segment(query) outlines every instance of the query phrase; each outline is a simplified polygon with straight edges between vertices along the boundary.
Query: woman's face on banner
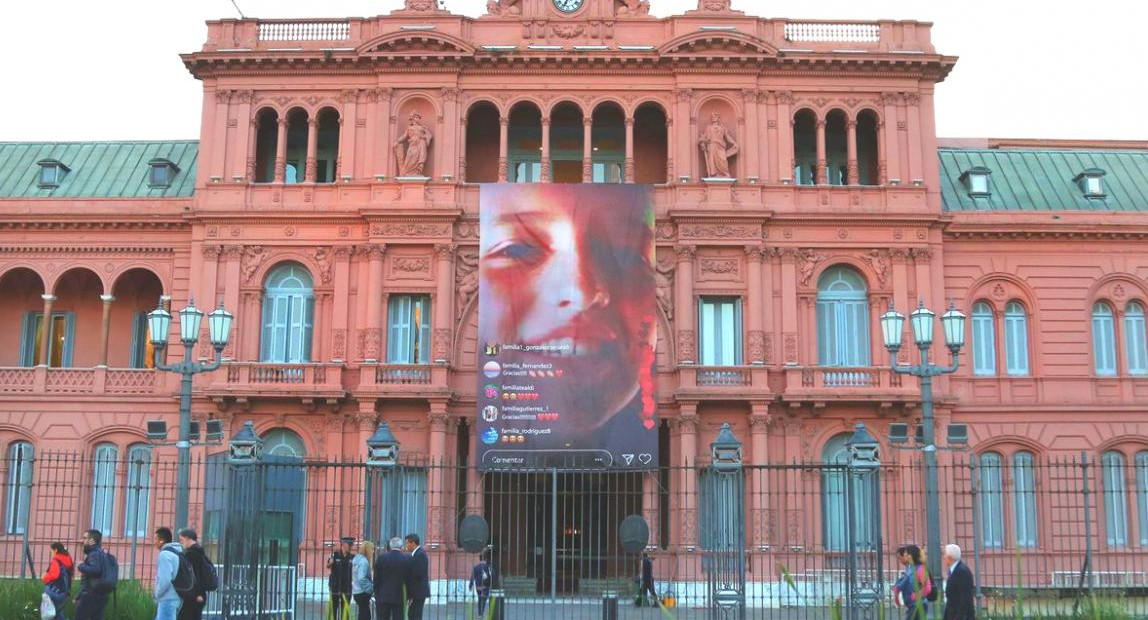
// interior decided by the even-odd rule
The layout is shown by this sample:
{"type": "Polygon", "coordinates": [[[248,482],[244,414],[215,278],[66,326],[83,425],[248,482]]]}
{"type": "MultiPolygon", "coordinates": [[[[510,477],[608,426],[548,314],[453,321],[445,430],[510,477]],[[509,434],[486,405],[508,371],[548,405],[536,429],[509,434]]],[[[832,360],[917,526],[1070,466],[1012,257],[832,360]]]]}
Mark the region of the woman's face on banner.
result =
{"type": "Polygon", "coordinates": [[[535,354],[539,360],[560,358],[567,384],[579,390],[576,427],[596,427],[636,395],[638,371],[654,343],[654,280],[651,260],[652,236],[642,211],[629,205],[575,204],[571,192],[540,189],[501,195],[496,210],[485,223],[481,244],[481,284],[485,290],[480,317],[482,338],[542,349],[535,354]]]}

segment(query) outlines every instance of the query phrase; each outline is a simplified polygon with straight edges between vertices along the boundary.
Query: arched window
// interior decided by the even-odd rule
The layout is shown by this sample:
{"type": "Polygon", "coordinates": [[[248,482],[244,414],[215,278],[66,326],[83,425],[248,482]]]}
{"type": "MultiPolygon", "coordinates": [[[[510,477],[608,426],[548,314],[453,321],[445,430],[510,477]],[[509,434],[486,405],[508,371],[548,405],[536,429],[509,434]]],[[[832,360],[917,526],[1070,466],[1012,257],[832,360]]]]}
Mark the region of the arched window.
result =
{"type": "MultiPolygon", "coordinates": [[[[541,111],[531,103],[524,102],[514,105],[509,116],[508,136],[509,182],[527,183],[541,181],[542,131],[542,118],[541,111]]],[[[555,154],[554,144],[555,128],[551,126],[552,161],[555,154]]],[[[581,148],[580,138],[577,147],[581,148]]]]}
{"type": "Polygon", "coordinates": [[[150,509],[151,469],[152,450],[151,446],[140,444],[135,444],[128,449],[127,470],[127,486],[125,494],[124,511],[125,519],[124,535],[128,537],[145,538],[149,537],[148,524],[148,517],[150,509]]]}
{"type": "Polygon", "coordinates": [[[625,144],[626,138],[625,113],[615,103],[603,103],[592,111],[591,150],[592,173],[591,180],[595,183],[624,183],[625,144]]]}
{"type": "Polygon", "coordinates": [[[878,185],[880,181],[879,174],[878,128],[879,122],[877,115],[871,110],[862,110],[857,116],[855,132],[857,154],[858,176],[857,183],[861,185],[878,185]]]}
{"type": "Polygon", "coordinates": [[[867,293],[865,282],[857,272],[849,267],[837,266],[826,270],[818,280],[817,313],[819,365],[834,367],[861,367],[869,365],[869,323],[867,293]]]}
{"type": "Polygon", "coordinates": [[[264,454],[270,456],[293,459],[303,459],[306,455],[305,444],[298,434],[287,428],[275,428],[268,431],[263,435],[264,445],[264,454]]]}
{"type": "Polygon", "coordinates": [[[825,125],[825,148],[827,183],[831,185],[844,185],[848,182],[847,169],[847,117],[844,111],[835,108],[827,114],[825,125]]]}
{"type": "Polygon", "coordinates": [[[1129,374],[1140,376],[1148,375],[1148,342],[1146,342],[1145,308],[1137,301],[1132,301],[1125,307],[1124,322],[1124,340],[1126,360],[1129,374]]]}
{"type": "Polygon", "coordinates": [[[1035,464],[1033,454],[1026,451],[1015,452],[1012,458],[1013,500],[1013,511],[1014,515],[1016,544],[1021,547],[1035,547],[1037,543],[1037,514],[1035,482],[1035,464]]]}
{"type": "Polygon", "coordinates": [[[317,116],[316,157],[315,183],[334,183],[337,179],[338,172],[337,168],[340,137],[340,123],[339,112],[332,108],[323,108],[317,116]]]}
{"type": "Polygon", "coordinates": [[[1141,547],[1148,546],[1148,451],[1141,451],[1136,454],[1135,460],[1136,470],[1136,500],[1140,542],[1141,547]]]}
{"type": "Polygon", "coordinates": [[[266,547],[264,552],[267,564],[273,566],[286,566],[298,562],[298,548],[304,527],[307,488],[306,469],[302,463],[306,455],[305,444],[298,434],[287,428],[272,428],[262,435],[264,442],[264,459],[269,465],[266,470],[266,479],[260,514],[266,547]]]}
{"type": "Polygon", "coordinates": [[[493,182],[498,181],[498,168],[500,148],[500,120],[498,108],[488,102],[479,102],[470,108],[466,123],[465,156],[466,160],[465,181],[470,183],[493,182]]]}
{"type": "Polygon", "coordinates": [[[1093,306],[1092,315],[1092,329],[1095,373],[1102,376],[1111,376],[1117,374],[1116,360],[1113,311],[1110,305],[1104,302],[1098,302],[1093,306]]]}
{"type": "Polygon", "coordinates": [[[114,444],[105,443],[96,446],[94,453],[91,522],[91,528],[99,530],[104,534],[108,534],[114,531],[116,478],[116,469],[118,458],[118,450],[114,444]]]}
{"type": "Polygon", "coordinates": [[[992,308],[985,301],[978,301],[973,306],[971,314],[973,369],[975,375],[984,376],[991,376],[996,374],[996,360],[994,320],[992,308]]]}
{"type": "Polygon", "coordinates": [[[793,144],[794,184],[799,185],[812,185],[824,181],[818,178],[822,172],[817,170],[817,147],[816,128],[817,120],[816,115],[812,110],[804,109],[796,113],[793,120],[793,144]]]}
{"type": "Polygon", "coordinates": [[[267,278],[263,306],[261,361],[273,363],[302,363],[311,362],[313,316],[313,281],[311,275],[303,266],[296,263],[287,263],[274,269],[267,278]]]}
{"type": "Polygon", "coordinates": [[[635,175],[634,182],[641,183],[661,184],[667,182],[668,137],[666,113],[658,104],[650,102],[640,105],[634,114],[633,140],[635,175]]]}
{"type": "Polygon", "coordinates": [[[822,471],[822,503],[824,548],[830,551],[849,551],[849,525],[854,524],[854,545],[857,550],[873,549],[878,536],[876,513],[878,502],[876,485],[870,476],[863,478],[851,475],[848,466],[850,457],[847,445],[851,433],[840,433],[827,441],[822,451],[824,467],[822,471]]]}
{"type": "Polygon", "coordinates": [[[260,183],[267,183],[274,181],[278,138],[279,114],[274,110],[266,107],[257,114],[255,177],[250,181],[260,183]]]}
{"type": "Polygon", "coordinates": [[[1120,547],[1126,546],[1128,541],[1128,520],[1125,475],[1125,458],[1120,452],[1108,451],[1103,454],[1101,461],[1103,502],[1105,516],[1106,538],[1108,545],[1120,547]]]}
{"type": "Polygon", "coordinates": [[[1002,502],[1002,463],[1001,456],[996,453],[989,452],[981,455],[979,459],[980,470],[981,518],[982,544],[988,547],[1003,547],[1004,512],[1002,502]]]}
{"type": "Polygon", "coordinates": [[[286,156],[284,178],[284,183],[302,183],[305,178],[305,166],[307,151],[309,115],[306,110],[297,108],[288,112],[287,116],[286,145],[286,156]]]}
{"type": "Polygon", "coordinates": [[[1023,305],[1016,301],[1012,301],[1007,304],[1004,319],[1004,335],[1006,347],[1006,366],[1007,374],[1014,376],[1029,374],[1029,364],[1026,310],[1023,305]]]}
{"type": "Polygon", "coordinates": [[[33,481],[34,448],[30,442],[18,441],[9,445],[7,460],[8,476],[5,497],[5,534],[24,534],[26,530],[30,511],[31,490],[33,481]]]}

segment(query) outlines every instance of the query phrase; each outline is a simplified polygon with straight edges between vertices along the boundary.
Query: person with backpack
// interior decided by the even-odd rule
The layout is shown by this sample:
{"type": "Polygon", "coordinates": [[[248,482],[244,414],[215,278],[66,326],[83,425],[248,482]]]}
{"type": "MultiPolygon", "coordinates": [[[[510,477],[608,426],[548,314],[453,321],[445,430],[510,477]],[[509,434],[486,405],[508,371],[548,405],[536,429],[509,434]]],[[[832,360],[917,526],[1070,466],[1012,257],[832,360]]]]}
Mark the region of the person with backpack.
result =
{"type": "Polygon", "coordinates": [[[98,530],[92,529],[85,532],[82,542],[85,559],[76,567],[81,575],[81,589],[75,600],[75,620],[104,620],[104,611],[111,593],[115,590],[118,579],[118,563],[113,555],[105,552],[101,547],[102,533],[98,530]]]}
{"type": "Polygon", "coordinates": [[[929,609],[929,604],[937,599],[937,593],[924,564],[920,548],[916,545],[907,545],[897,549],[898,556],[905,569],[893,587],[895,602],[905,605],[904,620],[924,620],[928,617],[929,609]]]}
{"type": "Polygon", "coordinates": [[[178,613],[177,620],[201,620],[203,611],[206,604],[208,593],[218,589],[218,578],[215,567],[199,544],[196,530],[189,528],[183,528],[178,533],[180,544],[184,551],[184,555],[192,567],[195,578],[195,585],[192,591],[186,595],[181,596],[182,604],[178,613]]]}
{"type": "Polygon", "coordinates": [[[480,618],[484,616],[493,583],[493,568],[485,552],[480,557],[479,562],[473,567],[470,587],[475,591],[478,599],[477,606],[477,613],[480,618]]]}
{"type": "Polygon", "coordinates": [[[157,606],[155,620],[175,620],[182,603],[181,594],[194,589],[194,575],[180,545],[172,540],[172,531],[166,527],[161,527],[155,530],[155,545],[158,550],[153,598],[157,606]]]}
{"type": "Polygon", "coordinates": [[[75,568],[74,561],[63,544],[57,541],[50,544],[53,554],[46,571],[42,578],[45,585],[45,590],[55,607],[57,620],[64,620],[63,610],[70,591],[75,568]]]}

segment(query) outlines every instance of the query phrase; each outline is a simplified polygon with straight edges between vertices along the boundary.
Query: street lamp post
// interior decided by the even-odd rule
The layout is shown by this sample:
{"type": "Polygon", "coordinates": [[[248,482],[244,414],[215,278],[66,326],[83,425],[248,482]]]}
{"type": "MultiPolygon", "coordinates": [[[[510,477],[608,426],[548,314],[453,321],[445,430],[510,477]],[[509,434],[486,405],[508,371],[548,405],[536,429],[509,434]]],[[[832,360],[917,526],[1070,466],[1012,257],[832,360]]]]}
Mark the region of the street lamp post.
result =
{"type": "Polygon", "coordinates": [[[911,323],[915,342],[920,352],[921,360],[918,365],[898,365],[896,356],[901,346],[905,316],[891,308],[881,318],[882,333],[885,347],[891,354],[891,367],[893,371],[918,377],[920,381],[922,404],[922,426],[924,459],[927,531],[927,567],[929,574],[935,578],[940,576],[940,513],[938,487],[937,453],[932,386],[932,377],[955,372],[958,368],[960,350],[964,344],[965,332],[965,316],[952,303],[941,318],[946,345],[952,356],[952,366],[941,366],[929,362],[929,352],[932,346],[935,314],[926,308],[922,301],[917,309],[911,313],[909,319],[911,323]]]}
{"type": "Polygon", "coordinates": [[[190,437],[192,380],[194,375],[218,369],[222,361],[222,352],[228,342],[233,316],[223,308],[223,303],[208,315],[209,334],[211,343],[215,350],[215,361],[204,364],[193,361],[194,348],[199,338],[199,332],[204,313],[194,306],[194,300],[189,300],[189,305],[179,311],[180,339],[184,347],[184,357],[180,363],[168,365],[163,362],[163,353],[166,348],[172,315],[161,305],[147,315],[151,343],[155,352],[155,369],[181,374],[179,435],[177,443],[178,461],[175,520],[175,527],[180,528],[188,526],[190,470],[190,437]]]}
{"type": "Polygon", "coordinates": [[[384,511],[388,516],[387,531],[383,531],[382,524],[379,524],[378,536],[380,544],[386,544],[386,536],[396,535],[398,526],[396,502],[387,497],[388,492],[395,494],[388,483],[394,480],[393,472],[397,468],[400,444],[385,421],[381,421],[373,435],[366,440],[367,450],[367,467],[374,485],[367,497],[367,504],[365,518],[365,530],[369,535],[375,532],[374,511],[384,511]],[[377,496],[381,506],[371,507],[371,499],[377,496]]]}

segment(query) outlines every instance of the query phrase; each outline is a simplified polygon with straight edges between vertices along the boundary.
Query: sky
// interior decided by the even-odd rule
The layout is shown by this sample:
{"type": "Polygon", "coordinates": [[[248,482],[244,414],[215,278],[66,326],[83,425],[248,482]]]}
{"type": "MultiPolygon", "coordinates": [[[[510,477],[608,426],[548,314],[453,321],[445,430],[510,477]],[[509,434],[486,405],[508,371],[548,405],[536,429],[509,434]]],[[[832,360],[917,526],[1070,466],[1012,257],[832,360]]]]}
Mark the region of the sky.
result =
{"type": "MultiPolygon", "coordinates": [[[[768,0],[733,0],[733,8],[758,16],[818,19],[914,19],[933,22],[932,40],[938,52],[961,57],[951,75],[936,88],[937,130],[939,137],[966,137],[1148,140],[1148,79],[1144,24],[1148,22],[1148,2],[1141,0],[1042,0],[823,0],[785,3],[768,0]]],[[[199,50],[206,38],[205,20],[239,17],[231,0],[51,0],[4,2],[6,29],[0,40],[0,141],[70,140],[198,139],[203,88],[184,68],[178,54],[199,50]]],[[[402,6],[402,0],[233,0],[248,18],[365,17],[384,14],[402,6]]],[[[698,0],[651,0],[652,14],[661,17],[696,8],[698,0]]],[[[446,0],[447,9],[475,17],[485,12],[485,0],[446,0]]]]}

